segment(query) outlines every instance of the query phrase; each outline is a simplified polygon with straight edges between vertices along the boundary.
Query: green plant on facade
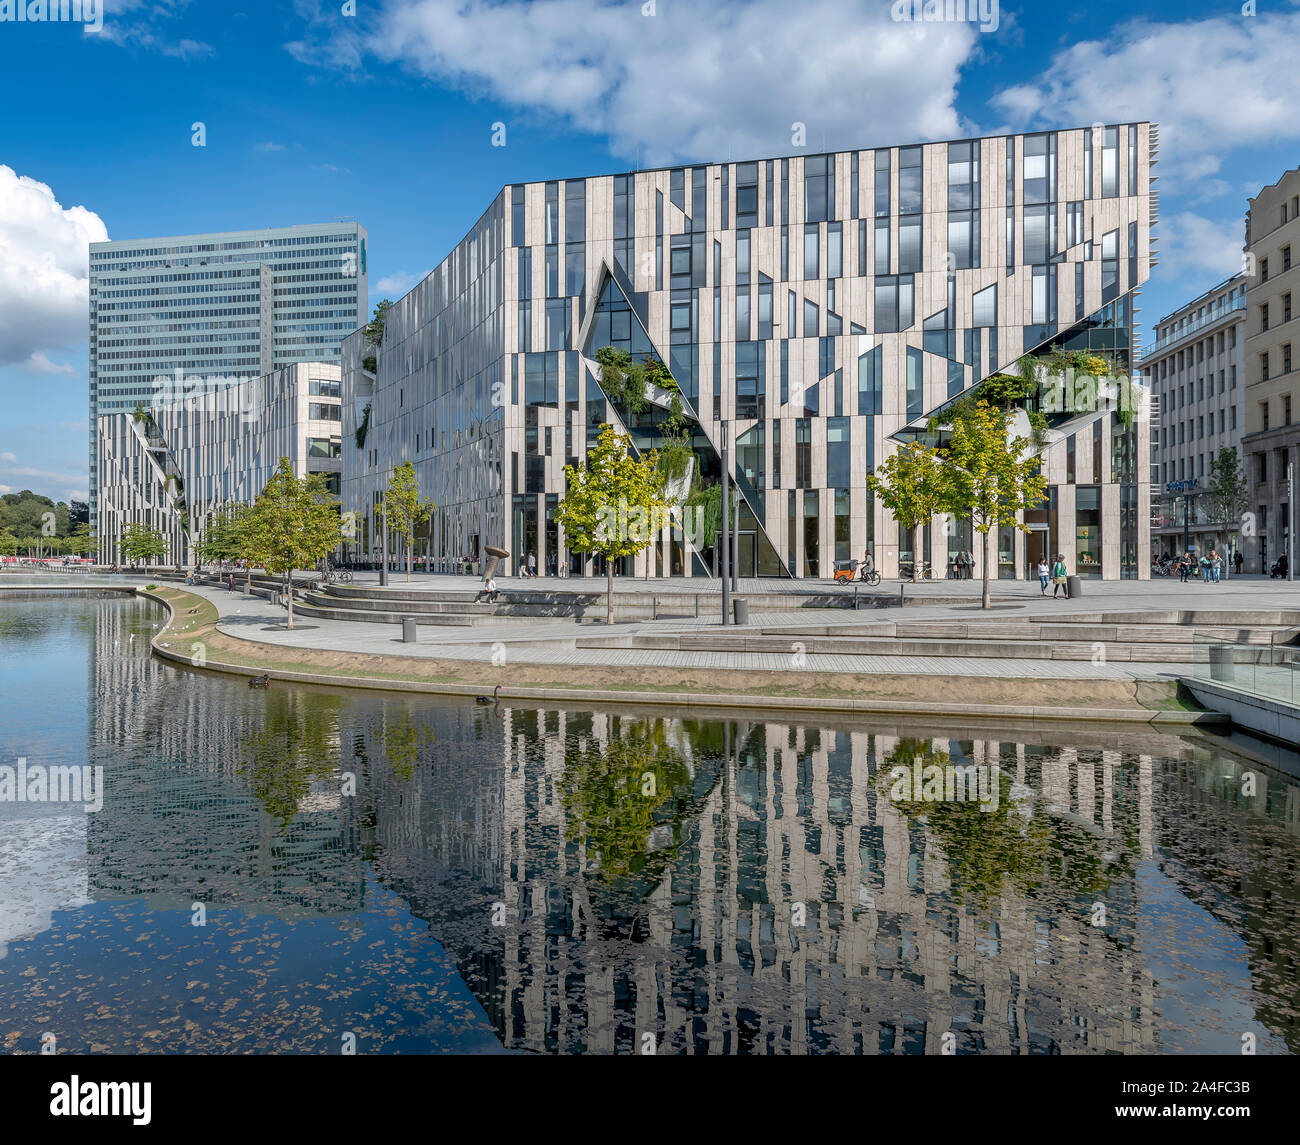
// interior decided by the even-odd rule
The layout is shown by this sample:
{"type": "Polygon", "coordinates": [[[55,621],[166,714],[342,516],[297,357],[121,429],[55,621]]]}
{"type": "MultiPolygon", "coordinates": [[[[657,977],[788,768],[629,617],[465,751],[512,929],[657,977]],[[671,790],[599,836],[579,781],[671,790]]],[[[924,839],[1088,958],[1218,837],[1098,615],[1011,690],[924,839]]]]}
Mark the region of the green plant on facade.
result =
{"type": "Polygon", "coordinates": [[[371,404],[367,403],[363,411],[363,415],[354,435],[357,448],[360,449],[364,448],[365,442],[368,434],[371,412],[371,404]]]}

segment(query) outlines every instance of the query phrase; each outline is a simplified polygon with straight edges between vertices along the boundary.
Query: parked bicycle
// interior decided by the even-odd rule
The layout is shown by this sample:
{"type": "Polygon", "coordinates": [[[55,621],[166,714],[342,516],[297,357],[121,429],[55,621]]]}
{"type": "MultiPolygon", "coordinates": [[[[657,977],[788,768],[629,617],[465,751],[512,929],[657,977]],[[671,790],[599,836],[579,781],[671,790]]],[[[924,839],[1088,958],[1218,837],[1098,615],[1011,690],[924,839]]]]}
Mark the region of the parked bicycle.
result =
{"type": "MultiPolygon", "coordinates": [[[[915,565],[911,562],[904,562],[900,564],[900,577],[904,580],[909,580],[913,579],[915,565]]],[[[932,579],[932,570],[930,562],[926,561],[921,563],[921,579],[926,580],[932,579]]]]}

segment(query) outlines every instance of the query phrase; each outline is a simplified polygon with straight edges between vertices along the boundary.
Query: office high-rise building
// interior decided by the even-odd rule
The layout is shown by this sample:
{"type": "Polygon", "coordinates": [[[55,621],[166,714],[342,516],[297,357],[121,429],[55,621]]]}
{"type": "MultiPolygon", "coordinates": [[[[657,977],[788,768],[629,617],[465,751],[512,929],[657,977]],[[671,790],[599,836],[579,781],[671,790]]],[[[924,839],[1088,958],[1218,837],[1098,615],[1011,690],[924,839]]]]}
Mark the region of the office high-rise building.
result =
{"type": "Polygon", "coordinates": [[[90,246],[90,345],[89,382],[90,520],[97,521],[97,419],[245,382],[300,362],[339,362],[342,339],[368,319],[366,230],[356,222],[336,223],[98,243],[90,246]]]}

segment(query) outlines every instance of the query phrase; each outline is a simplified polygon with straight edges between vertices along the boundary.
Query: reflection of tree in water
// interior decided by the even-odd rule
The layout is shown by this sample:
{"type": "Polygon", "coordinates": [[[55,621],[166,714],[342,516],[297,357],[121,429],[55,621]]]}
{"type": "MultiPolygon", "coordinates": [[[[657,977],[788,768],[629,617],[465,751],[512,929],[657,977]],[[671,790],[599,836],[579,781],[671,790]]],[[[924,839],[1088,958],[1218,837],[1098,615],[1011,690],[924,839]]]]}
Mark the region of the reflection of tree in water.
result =
{"type": "MultiPolygon", "coordinates": [[[[1128,839],[1115,853],[1103,852],[1103,841],[1082,827],[1048,813],[1036,800],[1014,800],[1011,779],[1000,771],[989,777],[999,783],[996,808],[988,811],[976,800],[889,799],[893,808],[910,820],[919,820],[947,860],[955,899],[982,909],[989,908],[1008,886],[1020,895],[1091,900],[1104,893],[1114,881],[1132,874],[1133,841],[1128,839]]],[[[892,785],[891,768],[935,765],[942,771],[951,765],[950,753],[934,749],[928,740],[904,738],[888,754],[878,772],[878,783],[887,795],[892,785]]]]}
{"type": "Polygon", "coordinates": [[[411,781],[421,748],[431,746],[436,740],[435,731],[431,724],[424,722],[417,723],[412,720],[409,710],[403,707],[384,711],[383,719],[382,738],[385,755],[390,765],[393,777],[404,783],[411,781]]]}
{"type": "Polygon", "coordinates": [[[239,768],[248,777],[252,791],[267,813],[278,820],[282,830],[292,821],[313,782],[329,779],[335,773],[340,702],[338,696],[281,689],[267,692],[267,705],[261,726],[241,739],[239,746],[239,768]]]}
{"type": "Polygon", "coordinates": [[[668,720],[621,721],[615,738],[603,745],[591,738],[570,752],[565,762],[563,801],[566,813],[568,842],[581,844],[586,854],[586,870],[606,884],[635,875],[646,875],[652,858],[654,869],[662,869],[676,856],[691,777],[685,755],[667,741],[668,720]],[[651,834],[660,826],[671,832],[671,844],[650,849],[651,834]]]}

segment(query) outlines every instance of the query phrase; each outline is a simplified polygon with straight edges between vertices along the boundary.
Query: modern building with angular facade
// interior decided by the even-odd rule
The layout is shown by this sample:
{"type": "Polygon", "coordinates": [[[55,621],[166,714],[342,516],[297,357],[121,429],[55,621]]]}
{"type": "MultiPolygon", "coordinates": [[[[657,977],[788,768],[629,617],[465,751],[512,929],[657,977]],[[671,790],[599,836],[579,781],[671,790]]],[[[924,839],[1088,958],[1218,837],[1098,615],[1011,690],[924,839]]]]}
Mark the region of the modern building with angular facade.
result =
{"type": "MultiPolygon", "coordinates": [[[[937,520],[922,532],[919,555],[867,489],[866,476],[900,443],[943,421],[943,407],[1030,354],[1083,349],[1103,357],[1125,379],[1134,373],[1134,296],[1151,269],[1153,124],[1131,124],[666,169],[508,186],[446,259],[388,312],[383,344],[375,349],[359,331],[343,345],[343,505],[361,517],[358,556],[379,551],[372,511],[393,467],[409,459],[438,508],[426,539],[433,561],[480,556],[485,545],[503,545],[517,559],[532,551],[542,575],[603,572],[598,560],[569,551],[555,517],[567,464],[580,459],[605,422],[629,434],[638,451],[663,445],[673,394],[652,389],[644,410],[603,389],[596,354],[605,346],[660,360],[676,382],[694,456],[688,481],[698,501],[719,481],[725,433],[740,501],[740,574],[828,578],[836,562],[871,552],[887,576],[921,558],[942,578],[957,551],[981,551],[968,521],[937,520]]],[[[1050,499],[1025,517],[1031,531],[1000,530],[996,576],[1024,577],[1041,554],[1063,552],[1071,572],[1110,579],[1147,576],[1150,502],[1149,430],[1144,418],[1044,406],[1050,430],[1042,459],[1050,499]]],[[[645,553],[619,562],[624,575],[709,576],[715,568],[714,539],[667,526],[645,553]]]]}
{"type": "Polygon", "coordinates": [[[142,524],[162,532],[170,550],[160,563],[189,564],[197,560],[195,549],[211,514],[230,504],[253,504],[284,457],[289,459],[297,477],[320,474],[331,493],[340,491],[340,367],[331,363],[299,363],[238,384],[193,394],[178,401],[154,401],[144,412],[101,415],[96,424],[97,481],[102,494],[96,505],[96,532],[100,563],[121,563],[120,541],[128,524],[142,524]]]}

